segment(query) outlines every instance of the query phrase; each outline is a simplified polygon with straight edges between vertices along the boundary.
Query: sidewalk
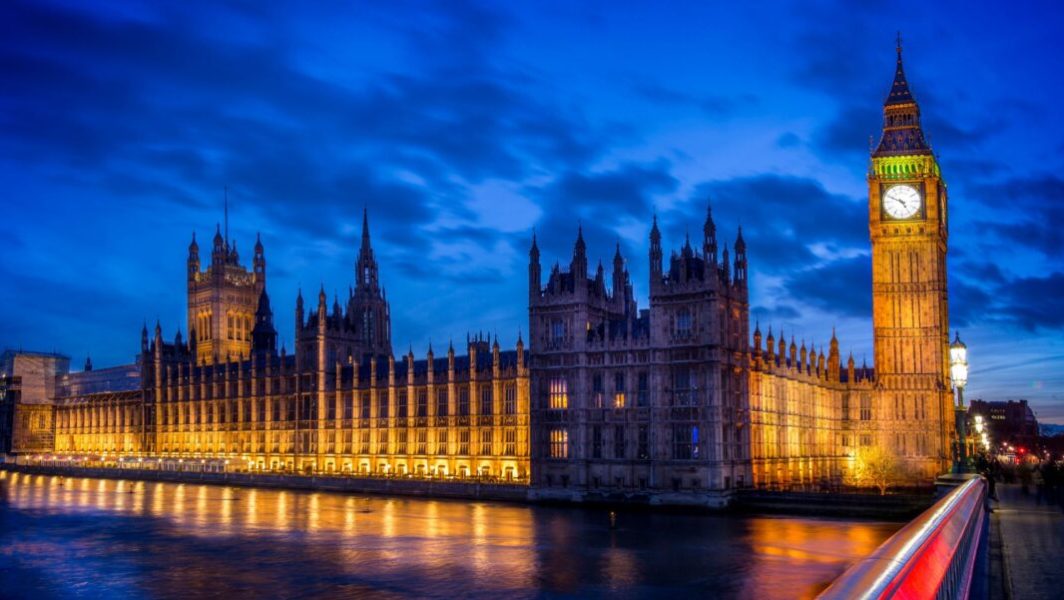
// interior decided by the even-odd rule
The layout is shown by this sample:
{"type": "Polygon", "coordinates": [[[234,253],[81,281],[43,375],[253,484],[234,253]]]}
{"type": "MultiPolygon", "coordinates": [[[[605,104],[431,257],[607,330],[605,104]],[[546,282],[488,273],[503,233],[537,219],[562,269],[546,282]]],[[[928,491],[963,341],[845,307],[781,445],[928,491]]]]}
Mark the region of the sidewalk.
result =
{"type": "Polygon", "coordinates": [[[999,484],[996,489],[1001,502],[990,502],[995,511],[991,517],[998,522],[991,525],[991,545],[1000,542],[1003,559],[1005,589],[1011,588],[1011,597],[1018,599],[1061,598],[1064,593],[1064,509],[1059,505],[1051,506],[1045,501],[1038,505],[1033,485],[1029,495],[1024,494],[1019,485],[1007,485],[999,484]]]}

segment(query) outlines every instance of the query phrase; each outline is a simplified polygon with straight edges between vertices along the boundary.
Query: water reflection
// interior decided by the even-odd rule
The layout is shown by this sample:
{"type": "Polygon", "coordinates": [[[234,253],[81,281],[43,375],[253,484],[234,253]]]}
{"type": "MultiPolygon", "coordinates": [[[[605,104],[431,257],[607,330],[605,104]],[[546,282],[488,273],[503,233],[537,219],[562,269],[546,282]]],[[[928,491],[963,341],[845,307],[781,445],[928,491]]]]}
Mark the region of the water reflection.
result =
{"type": "Polygon", "coordinates": [[[0,471],[0,590],[15,597],[94,596],[181,598],[204,595],[217,597],[514,596],[566,595],[663,596],[691,593],[716,597],[785,598],[813,595],[856,558],[868,553],[898,527],[892,524],[787,518],[751,518],[621,512],[613,529],[604,511],[484,503],[352,496],[341,494],[33,476],[0,471]]]}

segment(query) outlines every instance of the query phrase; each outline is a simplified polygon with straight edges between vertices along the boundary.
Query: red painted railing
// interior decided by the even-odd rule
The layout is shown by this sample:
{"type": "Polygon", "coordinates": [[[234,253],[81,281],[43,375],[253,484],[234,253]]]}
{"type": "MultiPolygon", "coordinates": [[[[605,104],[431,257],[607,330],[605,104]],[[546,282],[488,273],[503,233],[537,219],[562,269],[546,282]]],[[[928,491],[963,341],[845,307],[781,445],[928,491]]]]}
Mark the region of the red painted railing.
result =
{"type": "Polygon", "coordinates": [[[981,477],[974,477],[953,490],[934,505],[896,533],[870,555],[852,566],[819,596],[825,599],[873,599],[902,598],[906,599],[967,598],[980,545],[987,542],[983,538],[987,484],[981,477]]]}

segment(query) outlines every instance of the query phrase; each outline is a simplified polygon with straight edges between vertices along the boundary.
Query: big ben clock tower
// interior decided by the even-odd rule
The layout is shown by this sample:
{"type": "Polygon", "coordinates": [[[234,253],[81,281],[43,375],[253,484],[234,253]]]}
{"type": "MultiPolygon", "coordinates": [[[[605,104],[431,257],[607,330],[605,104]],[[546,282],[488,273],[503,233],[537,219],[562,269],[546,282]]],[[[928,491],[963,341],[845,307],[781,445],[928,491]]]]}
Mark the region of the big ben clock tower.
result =
{"type": "Polygon", "coordinates": [[[922,132],[919,109],[905,77],[899,37],[895,78],[884,106],[883,132],[878,147],[872,152],[869,174],[869,219],[873,266],[873,315],[878,443],[892,449],[913,471],[926,477],[938,475],[948,464],[952,419],[948,358],[948,306],[946,262],[947,244],[947,191],[935,157],[922,132]]]}

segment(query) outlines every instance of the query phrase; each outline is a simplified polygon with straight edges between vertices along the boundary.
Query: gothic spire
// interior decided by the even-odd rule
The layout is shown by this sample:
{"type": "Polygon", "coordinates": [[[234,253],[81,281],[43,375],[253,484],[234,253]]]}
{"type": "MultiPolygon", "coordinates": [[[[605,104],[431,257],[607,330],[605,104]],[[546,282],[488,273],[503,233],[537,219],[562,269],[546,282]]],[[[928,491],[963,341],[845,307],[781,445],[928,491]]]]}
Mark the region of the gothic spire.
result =
{"type": "Polygon", "coordinates": [[[897,55],[895,75],[890,91],[884,103],[884,115],[882,136],[879,144],[873,153],[873,157],[896,155],[921,155],[931,154],[931,149],[925,138],[920,122],[920,113],[919,108],[912,94],[903,68],[901,38],[899,33],[896,46],[897,55]]]}
{"type": "Polygon", "coordinates": [[[356,266],[356,289],[361,289],[365,288],[376,289],[378,285],[378,267],[373,255],[368,222],[368,209],[364,208],[362,228],[361,245],[357,259],[356,266]]]}
{"type": "Polygon", "coordinates": [[[886,105],[911,103],[915,101],[911,93],[903,68],[901,35],[898,31],[896,51],[897,52],[896,67],[896,71],[891,90],[885,102],[886,105]]]}
{"type": "Polygon", "coordinates": [[[371,253],[372,251],[370,239],[370,234],[368,222],[368,208],[364,207],[362,226],[361,243],[361,251],[371,253]]]}

